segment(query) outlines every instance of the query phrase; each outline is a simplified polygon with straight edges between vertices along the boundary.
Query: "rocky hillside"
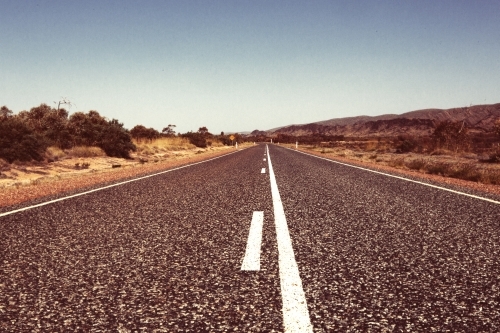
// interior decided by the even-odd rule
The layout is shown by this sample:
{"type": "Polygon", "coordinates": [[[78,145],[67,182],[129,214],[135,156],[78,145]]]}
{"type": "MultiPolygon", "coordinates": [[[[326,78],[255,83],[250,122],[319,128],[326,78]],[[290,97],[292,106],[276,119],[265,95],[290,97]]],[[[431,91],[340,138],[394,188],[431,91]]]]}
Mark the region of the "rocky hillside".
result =
{"type": "Polygon", "coordinates": [[[278,133],[298,136],[303,135],[309,135],[315,133],[333,135],[358,136],[391,136],[404,134],[415,135],[427,135],[431,134],[436,124],[445,121],[464,121],[467,126],[471,131],[482,132],[491,130],[495,121],[500,119],[500,103],[488,105],[478,105],[469,107],[448,109],[429,109],[413,111],[398,115],[394,114],[390,114],[377,116],[363,116],[333,119],[302,125],[291,125],[272,130],[266,131],[267,135],[280,134],[278,133]]]}

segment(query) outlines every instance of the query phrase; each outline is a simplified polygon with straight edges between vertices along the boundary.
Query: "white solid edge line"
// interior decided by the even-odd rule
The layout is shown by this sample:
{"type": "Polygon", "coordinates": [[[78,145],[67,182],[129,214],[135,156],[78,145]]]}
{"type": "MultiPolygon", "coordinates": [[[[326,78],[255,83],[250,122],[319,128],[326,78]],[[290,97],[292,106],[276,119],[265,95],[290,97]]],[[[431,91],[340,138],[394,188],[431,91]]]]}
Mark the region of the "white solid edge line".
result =
{"type": "Polygon", "coordinates": [[[280,283],[282,298],[282,310],[285,333],[313,332],[306,301],[298,268],[295,258],[284,211],[272,166],[268,146],[266,145],[268,160],[269,175],[270,179],[275,221],[279,256],[279,265],[280,283]]]}
{"type": "Polygon", "coordinates": [[[254,211],[253,214],[249,232],[245,254],[241,267],[241,270],[250,271],[260,271],[260,255],[261,249],[262,233],[264,213],[263,211],[254,211]]]}
{"type": "MultiPolygon", "coordinates": [[[[217,159],[226,156],[236,153],[236,151],[209,159],[202,161],[167,170],[149,175],[144,176],[120,182],[102,187],[90,190],[72,195],[40,203],[35,205],[29,206],[14,210],[2,213],[0,213],[0,217],[5,216],[16,213],[35,208],[50,204],[61,201],[80,196],[106,189],[132,182],[148,178],[162,174],[181,169],[203,163],[217,159]]],[[[242,151],[241,149],[237,151],[242,151]]]]}
{"type": "Polygon", "coordinates": [[[349,164],[329,159],[304,152],[293,149],[287,148],[287,149],[304,154],[305,155],[313,157],[346,166],[359,169],[386,176],[415,183],[442,190],[469,197],[477,199],[482,200],[496,204],[500,204],[500,201],[498,201],[491,199],[462,192],[443,187],[415,180],[378,171],[349,164]]]}
{"type": "Polygon", "coordinates": [[[265,173],[265,168],[262,168],[261,173],[265,173]]]}

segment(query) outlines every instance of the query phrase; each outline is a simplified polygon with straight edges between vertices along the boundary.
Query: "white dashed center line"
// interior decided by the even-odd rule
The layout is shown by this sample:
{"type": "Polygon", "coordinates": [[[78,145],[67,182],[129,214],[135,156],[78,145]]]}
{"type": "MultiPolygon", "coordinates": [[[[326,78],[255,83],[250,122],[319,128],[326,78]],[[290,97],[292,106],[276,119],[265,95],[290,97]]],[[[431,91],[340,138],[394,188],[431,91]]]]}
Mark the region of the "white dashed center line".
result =
{"type": "Polygon", "coordinates": [[[263,216],[263,211],[255,211],[254,210],[249,233],[245,255],[242,263],[241,270],[252,271],[256,271],[260,270],[260,262],[261,242],[262,238],[263,216]]]}
{"type": "Polygon", "coordinates": [[[286,333],[297,332],[313,332],[308,311],[305,295],[294,254],[291,240],[284,211],[272,166],[268,147],[266,146],[273,204],[279,256],[279,266],[280,282],[282,298],[282,308],[284,327],[286,333]]]}
{"type": "Polygon", "coordinates": [[[263,175],[266,171],[265,170],[267,169],[263,168],[262,167],[261,173],[263,173],[263,175]]]}

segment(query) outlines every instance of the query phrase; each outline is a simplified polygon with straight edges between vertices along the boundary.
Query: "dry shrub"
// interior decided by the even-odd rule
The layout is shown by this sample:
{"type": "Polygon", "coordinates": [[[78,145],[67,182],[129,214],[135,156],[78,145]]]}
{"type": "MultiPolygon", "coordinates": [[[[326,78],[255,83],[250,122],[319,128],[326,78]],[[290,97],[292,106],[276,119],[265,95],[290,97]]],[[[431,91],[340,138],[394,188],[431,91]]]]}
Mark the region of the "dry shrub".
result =
{"type": "Polygon", "coordinates": [[[69,156],[76,157],[88,158],[91,157],[101,157],[106,156],[105,152],[100,148],[99,147],[91,146],[76,146],[78,147],[74,147],[67,151],[69,156]]]}
{"type": "MultiPolygon", "coordinates": [[[[488,171],[482,171],[475,165],[471,163],[450,163],[439,162],[435,163],[427,163],[423,169],[429,173],[443,176],[448,177],[477,182],[481,181],[483,182],[485,181],[485,177],[488,173],[488,171]]],[[[496,181],[492,176],[492,180],[487,182],[492,183],[496,181]]]]}
{"type": "Polygon", "coordinates": [[[418,144],[413,138],[408,138],[410,137],[406,138],[403,138],[400,143],[396,146],[396,153],[406,153],[414,151],[417,148],[418,144]]]}
{"type": "Polygon", "coordinates": [[[453,155],[453,152],[449,150],[443,149],[436,149],[430,153],[431,156],[438,155],[444,155],[448,156],[453,155]]]}
{"type": "Polygon", "coordinates": [[[480,181],[482,177],[482,174],[478,168],[474,165],[470,163],[460,163],[462,164],[457,164],[453,167],[449,176],[453,178],[456,178],[471,181],[480,181]]]}
{"type": "Polygon", "coordinates": [[[403,167],[405,164],[404,158],[392,158],[388,161],[388,165],[392,167],[399,168],[403,167]]]}
{"type": "Polygon", "coordinates": [[[369,152],[375,151],[378,147],[379,149],[379,142],[377,141],[369,141],[366,143],[365,150],[369,152]]]}
{"type": "Polygon", "coordinates": [[[500,185],[500,170],[484,170],[481,181],[486,184],[500,185]]]}
{"type": "Polygon", "coordinates": [[[427,162],[423,159],[414,159],[405,163],[406,167],[412,170],[423,170],[427,164],[427,162]]]}
{"type": "Polygon", "coordinates": [[[333,153],[333,150],[329,149],[322,148],[322,151],[321,149],[320,153],[325,154],[333,153]]]}
{"type": "Polygon", "coordinates": [[[154,148],[146,145],[142,146],[138,146],[137,148],[137,152],[143,155],[154,155],[156,152],[154,148]]]}
{"type": "MultiPolygon", "coordinates": [[[[210,145],[209,143],[209,146],[214,147],[223,147],[225,146],[221,141],[217,140],[213,140],[212,140],[210,145]]],[[[242,145],[244,144],[240,144],[238,145],[242,145]]],[[[208,142],[207,143],[208,145],[208,142]]]]}
{"type": "Polygon", "coordinates": [[[500,163],[500,150],[498,150],[491,153],[489,154],[489,158],[485,160],[484,161],[484,162],[491,163],[500,163]]]}
{"type": "Polygon", "coordinates": [[[449,164],[447,163],[440,162],[436,162],[436,163],[428,163],[425,169],[428,173],[433,174],[445,176],[447,176],[450,174],[451,168],[449,164]]]}
{"type": "Polygon", "coordinates": [[[45,153],[46,158],[49,162],[53,161],[57,161],[63,159],[65,156],[66,158],[66,153],[64,151],[57,147],[53,146],[49,147],[48,147],[45,153]]]}

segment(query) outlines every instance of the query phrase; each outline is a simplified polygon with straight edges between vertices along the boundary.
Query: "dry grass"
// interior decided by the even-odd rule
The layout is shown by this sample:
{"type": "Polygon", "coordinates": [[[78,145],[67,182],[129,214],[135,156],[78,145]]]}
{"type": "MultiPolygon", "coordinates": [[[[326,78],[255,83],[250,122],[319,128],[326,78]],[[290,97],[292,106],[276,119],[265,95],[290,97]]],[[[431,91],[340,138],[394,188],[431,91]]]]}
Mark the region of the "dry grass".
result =
{"type": "Polygon", "coordinates": [[[354,150],[344,147],[336,147],[332,149],[328,149],[324,147],[310,146],[303,146],[301,147],[315,152],[327,155],[335,156],[365,163],[365,162],[388,166],[395,169],[403,170],[411,170],[424,174],[441,176],[485,184],[500,185],[500,165],[493,163],[480,163],[477,159],[477,155],[469,153],[455,153],[451,151],[442,149],[436,150],[429,154],[408,153],[402,154],[398,154],[386,152],[382,154],[379,149],[380,145],[376,150],[373,142],[369,142],[366,147],[359,146],[354,150]]]}
{"type": "Polygon", "coordinates": [[[409,161],[405,163],[406,167],[411,170],[421,171],[424,170],[428,162],[421,158],[417,158],[419,159],[414,159],[409,161]]]}
{"type": "Polygon", "coordinates": [[[207,140],[207,146],[212,147],[223,147],[224,145],[223,143],[217,140],[207,140]]]}
{"type": "Polygon", "coordinates": [[[174,151],[178,151],[197,148],[189,142],[189,139],[180,137],[162,137],[154,140],[150,142],[138,142],[134,139],[133,142],[137,148],[137,153],[148,155],[152,155],[157,154],[163,152],[174,151]]]}
{"type": "Polygon", "coordinates": [[[400,168],[404,166],[405,164],[405,162],[404,157],[395,157],[397,158],[392,158],[388,161],[388,165],[395,168],[400,168]]]}
{"type": "Polygon", "coordinates": [[[97,157],[102,157],[106,156],[105,152],[100,148],[99,147],[87,146],[76,146],[78,147],[74,147],[69,150],[66,151],[69,156],[78,158],[80,157],[84,158],[97,157]]]}

